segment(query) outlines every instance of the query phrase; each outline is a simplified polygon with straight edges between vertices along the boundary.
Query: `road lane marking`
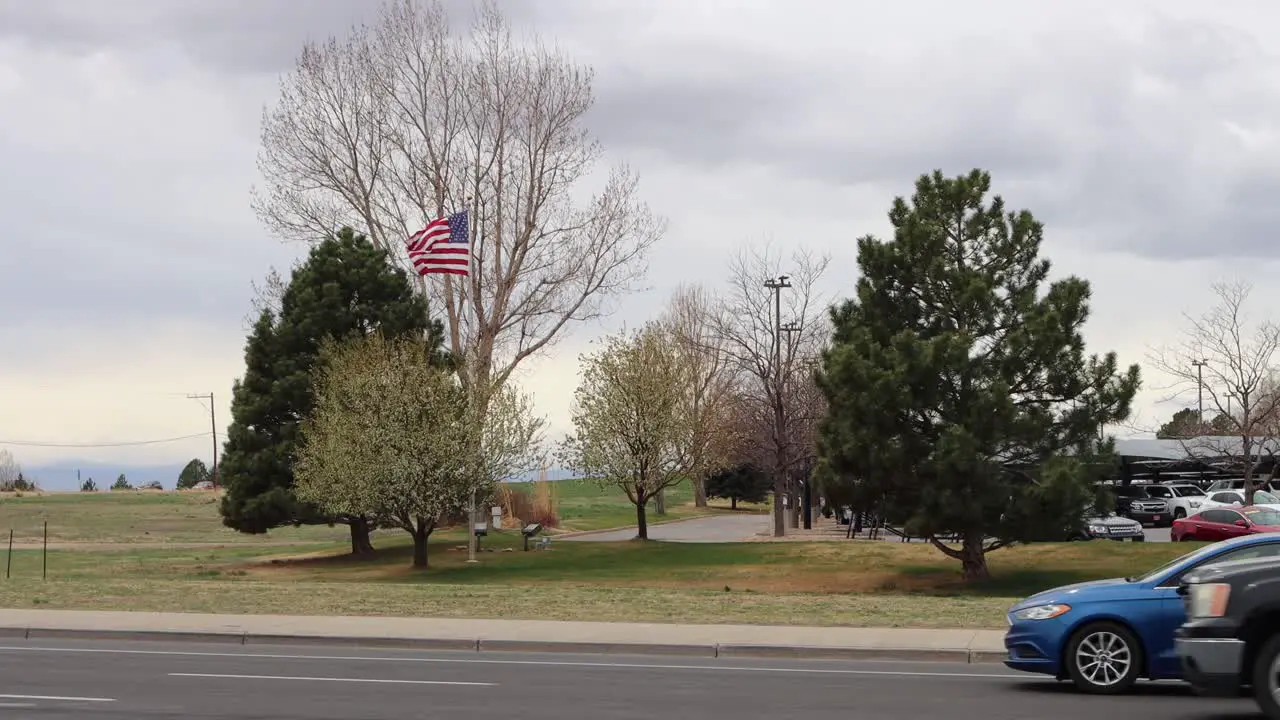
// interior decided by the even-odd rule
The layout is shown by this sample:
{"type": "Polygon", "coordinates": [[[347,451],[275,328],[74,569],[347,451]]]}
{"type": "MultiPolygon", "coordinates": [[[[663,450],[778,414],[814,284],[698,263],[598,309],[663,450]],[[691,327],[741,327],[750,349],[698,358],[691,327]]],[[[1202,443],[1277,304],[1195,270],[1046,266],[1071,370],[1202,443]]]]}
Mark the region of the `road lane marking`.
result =
{"type": "Polygon", "coordinates": [[[720,672],[758,672],[796,674],[979,678],[994,679],[1042,680],[1046,677],[1030,674],[887,670],[866,670],[835,668],[812,668],[640,663],[613,663],[574,661],[492,659],[482,658],[435,658],[404,656],[360,656],[209,652],[156,650],[135,650],[111,648],[64,648],[0,646],[0,651],[138,655],[250,659],[329,661],[504,665],[529,666],[705,671],[720,672]]]}
{"type": "Polygon", "coordinates": [[[106,698],[83,697],[63,696],[50,696],[7,694],[0,694],[0,699],[13,700],[33,700],[56,701],[83,702],[92,702],[101,703],[114,702],[116,699],[106,698]]]}
{"type": "Polygon", "coordinates": [[[252,675],[240,674],[188,673],[167,673],[172,677],[262,680],[335,682],[390,684],[472,686],[495,686],[497,683],[483,682],[411,680],[326,677],[287,676],[252,675]]]}

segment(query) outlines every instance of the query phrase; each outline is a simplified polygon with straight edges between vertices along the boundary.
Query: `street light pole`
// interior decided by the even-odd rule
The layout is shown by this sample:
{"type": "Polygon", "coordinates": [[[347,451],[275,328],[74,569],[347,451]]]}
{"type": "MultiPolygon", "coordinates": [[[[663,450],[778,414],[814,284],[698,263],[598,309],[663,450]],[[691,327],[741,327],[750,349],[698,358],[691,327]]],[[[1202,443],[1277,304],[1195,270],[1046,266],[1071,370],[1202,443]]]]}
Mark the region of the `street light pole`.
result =
{"type": "MultiPolygon", "coordinates": [[[[791,513],[791,527],[796,530],[800,525],[799,521],[802,516],[804,529],[811,529],[811,521],[810,517],[811,501],[808,481],[804,483],[804,495],[800,496],[800,483],[790,470],[786,473],[788,488],[788,497],[792,500],[791,513]]],[[[786,419],[786,410],[787,386],[792,382],[793,378],[790,374],[785,374],[779,384],[780,393],[779,398],[779,405],[783,407],[783,415],[786,419]]],[[[789,336],[802,330],[800,323],[792,321],[780,326],[781,332],[789,336]]],[[[791,440],[789,422],[787,427],[780,431],[781,440],[789,450],[791,440]]],[[[788,364],[790,364],[792,356],[790,341],[788,338],[788,364]]],[[[788,454],[788,463],[792,461],[788,454]]],[[[779,366],[781,372],[781,362],[779,366]]]]}
{"type": "Polygon", "coordinates": [[[1203,430],[1203,367],[1208,364],[1206,359],[1194,359],[1190,362],[1197,370],[1198,394],[1198,422],[1201,427],[1201,433],[1203,430]]]}
{"type": "Polygon", "coordinates": [[[781,289],[791,287],[788,276],[782,275],[776,278],[769,278],[764,281],[764,286],[773,291],[775,303],[774,322],[774,363],[773,371],[774,399],[774,431],[777,439],[775,467],[773,512],[774,516],[774,537],[781,537],[785,536],[785,514],[783,506],[783,496],[787,489],[782,472],[785,465],[783,461],[782,433],[784,421],[781,402],[781,336],[782,330],[780,296],[781,289]]]}

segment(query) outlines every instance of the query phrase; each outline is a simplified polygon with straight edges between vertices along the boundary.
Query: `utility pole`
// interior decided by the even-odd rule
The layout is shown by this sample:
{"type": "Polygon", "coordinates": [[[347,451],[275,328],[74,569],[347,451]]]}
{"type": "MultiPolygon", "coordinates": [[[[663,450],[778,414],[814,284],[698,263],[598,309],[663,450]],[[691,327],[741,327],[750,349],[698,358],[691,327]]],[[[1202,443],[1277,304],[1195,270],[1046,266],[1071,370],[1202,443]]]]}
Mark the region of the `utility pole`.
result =
{"type": "Polygon", "coordinates": [[[783,504],[783,497],[787,489],[786,479],[784,475],[785,464],[784,445],[782,434],[784,422],[781,391],[781,335],[782,331],[780,295],[781,289],[791,287],[788,276],[782,275],[777,278],[765,279],[764,286],[773,291],[775,302],[774,325],[774,366],[773,370],[774,398],[774,428],[776,447],[773,512],[774,516],[774,537],[785,537],[785,514],[783,504]]]}
{"type": "Polygon", "coordinates": [[[215,489],[218,487],[218,439],[214,399],[214,394],[211,392],[207,394],[188,394],[187,398],[202,401],[208,399],[211,424],[212,436],[212,457],[211,480],[212,484],[215,489]]]}
{"type": "Polygon", "coordinates": [[[1198,395],[1198,423],[1200,427],[1197,432],[1202,433],[1204,424],[1203,417],[1203,367],[1207,365],[1207,359],[1194,359],[1190,362],[1197,369],[1198,395]]]}

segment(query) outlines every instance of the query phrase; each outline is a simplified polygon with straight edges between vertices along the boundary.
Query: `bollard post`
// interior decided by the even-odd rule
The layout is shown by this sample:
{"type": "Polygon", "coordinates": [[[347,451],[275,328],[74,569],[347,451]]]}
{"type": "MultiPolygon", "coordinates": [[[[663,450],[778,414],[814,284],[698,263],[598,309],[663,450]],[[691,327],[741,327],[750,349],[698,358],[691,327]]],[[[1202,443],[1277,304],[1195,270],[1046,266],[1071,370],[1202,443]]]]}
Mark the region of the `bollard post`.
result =
{"type": "Polygon", "coordinates": [[[6,565],[6,579],[10,579],[12,558],[13,546],[14,530],[11,528],[9,535],[8,551],[6,565]]]}
{"type": "Polygon", "coordinates": [[[43,537],[42,560],[42,580],[47,580],[47,556],[48,534],[48,523],[46,519],[43,526],[43,537]]]}

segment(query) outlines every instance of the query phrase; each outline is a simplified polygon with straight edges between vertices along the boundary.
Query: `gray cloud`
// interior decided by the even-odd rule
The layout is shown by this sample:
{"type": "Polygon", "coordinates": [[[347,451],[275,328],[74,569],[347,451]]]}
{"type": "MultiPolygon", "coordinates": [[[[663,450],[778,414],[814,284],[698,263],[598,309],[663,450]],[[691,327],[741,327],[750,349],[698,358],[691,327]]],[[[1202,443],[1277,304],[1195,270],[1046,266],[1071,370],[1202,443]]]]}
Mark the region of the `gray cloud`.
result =
{"type": "MultiPolygon", "coordinates": [[[[992,169],[999,189],[1014,205],[1030,207],[1055,230],[1064,229],[1087,242],[1156,257],[1255,256],[1280,254],[1269,238],[1280,217],[1272,198],[1280,187],[1280,170],[1240,147],[1225,123],[1266,129],[1279,101],[1264,79],[1274,66],[1254,42],[1222,26],[1152,17],[1145,32],[1128,35],[1083,11],[1070,22],[1018,43],[1001,40],[1011,29],[914,37],[917,54],[888,59],[871,48],[831,55],[799,44],[783,53],[709,26],[705,38],[665,19],[659,4],[640,8],[623,3],[511,0],[502,4],[516,26],[597,50],[598,103],[589,120],[602,141],[618,158],[641,152],[675,164],[730,176],[739,163],[776,168],[780,182],[799,177],[829,185],[873,186],[885,196],[909,192],[915,176],[937,167],[954,174],[976,166],[992,169]]],[[[248,279],[266,271],[265,259],[283,257],[245,212],[232,221],[191,225],[197,210],[157,212],[144,201],[147,192],[197,198],[208,189],[172,178],[144,159],[123,167],[3,145],[0,180],[16,189],[5,199],[30,242],[6,244],[0,278],[22,317],[105,324],[125,315],[199,317],[246,305],[248,279]],[[69,250],[92,225],[96,247],[81,253],[69,250]]],[[[177,45],[206,70],[232,83],[237,75],[286,72],[305,38],[320,38],[375,18],[381,0],[120,0],[116,2],[0,0],[0,40],[17,38],[30,45],[78,53],[177,45]]],[[[222,172],[223,194],[209,208],[239,207],[250,181],[250,156],[236,154],[243,173],[222,172]]],[[[848,47],[861,48],[864,38],[900,32],[903,21],[864,13],[848,47]]],[[[466,19],[472,2],[448,0],[451,15],[466,19]]]]}
{"type": "Polygon", "coordinates": [[[1280,182],[1280,165],[1259,163],[1227,132],[1227,121],[1267,128],[1280,100],[1263,80],[1275,65],[1247,36],[1218,25],[1152,16],[1140,39],[1123,36],[1115,27],[1086,20],[1033,39],[1034,51],[1019,51],[986,38],[932,48],[912,63],[890,66],[871,55],[849,57],[836,71],[822,63],[761,58],[745,45],[731,58],[708,53],[673,53],[670,62],[638,78],[603,73],[594,123],[610,148],[640,148],[665,155],[671,162],[713,169],[742,162],[765,163],[788,175],[843,185],[875,185],[906,193],[917,174],[936,168],[955,174],[976,166],[991,169],[1000,189],[1017,205],[1027,205],[1050,224],[1086,231],[1097,243],[1155,257],[1272,256],[1280,253],[1267,228],[1280,220],[1280,208],[1257,200],[1280,182]]]}
{"type": "MultiPolygon", "coordinates": [[[[356,25],[376,22],[384,0],[114,0],[110,3],[92,0],[0,0],[0,40],[9,37],[37,44],[85,53],[104,48],[131,48],[172,43],[216,72],[273,74],[290,70],[304,41],[340,36],[356,25]]],[[[514,26],[545,25],[573,17],[580,9],[557,6],[556,0],[501,0],[498,4],[514,26]]],[[[477,3],[470,0],[442,0],[451,22],[461,28],[470,22],[477,3]]]]}

